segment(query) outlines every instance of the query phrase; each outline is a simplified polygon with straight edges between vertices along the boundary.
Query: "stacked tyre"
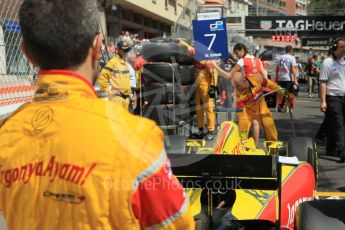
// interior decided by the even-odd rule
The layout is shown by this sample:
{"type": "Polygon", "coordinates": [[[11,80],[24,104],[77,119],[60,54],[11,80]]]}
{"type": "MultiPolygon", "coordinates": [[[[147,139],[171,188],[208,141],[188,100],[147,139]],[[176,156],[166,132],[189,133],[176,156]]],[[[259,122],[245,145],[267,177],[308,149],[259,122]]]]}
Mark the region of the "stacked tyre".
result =
{"type": "Polygon", "coordinates": [[[149,43],[144,45],[142,50],[144,58],[148,62],[144,66],[142,78],[144,83],[143,92],[143,98],[146,104],[143,110],[143,115],[157,122],[158,125],[163,126],[169,126],[180,125],[188,121],[191,116],[191,105],[194,99],[194,70],[193,65],[194,61],[192,57],[190,56],[186,47],[175,43],[149,43]]]}

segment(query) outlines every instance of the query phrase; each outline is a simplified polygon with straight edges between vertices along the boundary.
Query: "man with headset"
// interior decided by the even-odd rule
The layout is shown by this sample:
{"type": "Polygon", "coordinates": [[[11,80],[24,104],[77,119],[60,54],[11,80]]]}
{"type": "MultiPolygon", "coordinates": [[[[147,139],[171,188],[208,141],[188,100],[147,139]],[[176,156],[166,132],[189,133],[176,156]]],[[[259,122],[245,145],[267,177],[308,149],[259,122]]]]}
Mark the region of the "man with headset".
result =
{"type": "Polygon", "coordinates": [[[332,155],[338,155],[340,158],[340,162],[345,163],[345,99],[345,61],[342,59],[345,54],[345,38],[338,38],[331,49],[331,55],[326,59],[324,61],[321,67],[320,76],[320,95],[321,99],[320,106],[321,111],[325,113],[326,119],[328,122],[327,127],[327,154],[332,155]]]}

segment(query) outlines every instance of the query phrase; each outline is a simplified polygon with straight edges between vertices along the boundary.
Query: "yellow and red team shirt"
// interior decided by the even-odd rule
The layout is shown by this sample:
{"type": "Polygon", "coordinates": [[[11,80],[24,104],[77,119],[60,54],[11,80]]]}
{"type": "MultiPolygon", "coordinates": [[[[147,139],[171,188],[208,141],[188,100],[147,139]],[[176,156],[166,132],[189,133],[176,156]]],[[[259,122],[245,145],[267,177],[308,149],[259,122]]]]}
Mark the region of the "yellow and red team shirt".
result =
{"type": "Polygon", "coordinates": [[[199,61],[194,63],[194,67],[196,79],[197,85],[206,86],[214,85],[215,86],[217,85],[218,77],[218,71],[214,68],[212,66],[210,62],[205,60],[201,61],[199,61]]]}
{"type": "Polygon", "coordinates": [[[170,164],[164,149],[162,132],[153,121],[132,115],[119,105],[98,98],[90,82],[75,72],[58,70],[41,72],[38,78],[36,94],[33,101],[24,105],[4,122],[0,127],[0,208],[6,220],[7,228],[12,230],[35,229],[93,230],[108,229],[194,229],[194,221],[190,211],[189,199],[171,170],[170,164]]]}
{"type": "Polygon", "coordinates": [[[243,58],[239,59],[237,63],[241,68],[241,70],[245,77],[248,78],[252,75],[259,74],[261,70],[262,66],[262,63],[260,59],[248,54],[243,58]]]}
{"type": "Polygon", "coordinates": [[[253,75],[249,78],[246,79],[249,81],[250,87],[249,89],[244,91],[240,91],[236,90],[236,96],[237,100],[236,105],[237,108],[243,108],[248,105],[250,105],[257,101],[262,95],[263,97],[263,90],[269,89],[269,90],[273,91],[278,89],[281,88],[279,85],[272,81],[268,79],[263,77],[259,74],[257,75],[253,75]]]}

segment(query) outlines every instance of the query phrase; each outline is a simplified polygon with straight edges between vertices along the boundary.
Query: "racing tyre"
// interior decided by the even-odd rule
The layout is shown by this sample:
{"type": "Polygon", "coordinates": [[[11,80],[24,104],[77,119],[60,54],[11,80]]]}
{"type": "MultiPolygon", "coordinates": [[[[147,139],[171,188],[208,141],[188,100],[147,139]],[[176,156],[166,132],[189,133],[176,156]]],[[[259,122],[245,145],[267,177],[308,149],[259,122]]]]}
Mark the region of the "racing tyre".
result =
{"type": "Polygon", "coordinates": [[[146,84],[144,85],[143,96],[145,101],[152,105],[163,104],[176,104],[186,102],[188,101],[183,90],[182,89],[181,85],[177,84],[167,83],[149,83],[151,84],[146,84]]]}
{"type": "Polygon", "coordinates": [[[196,105],[195,100],[191,100],[193,101],[189,101],[188,104],[190,108],[190,115],[191,117],[196,116],[196,105]]]}
{"type": "Polygon", "coordinates": [[[295,230],[323,230],[327,229],[336,230],[341,230],[345,229],[345,214],[344,210],[345,206],[345,200],[315,200],[313,201],[309,201],[301,203],[297,211],[295,222],[295,230]]]}
{"type": "Polygon", "coordinates": [[[168,104],[164,105],[151,105],[146,107],[143,112],[144,116],[153,120],[159,125],[162,126],[175,125],[182,124],[190,119],[190,109],[188,104],[181,104],[175,105],[171,104],[168,104]]]}
{"type": "Polygon", "coordinates": [[[195,63],[195,59],[188,53],[188,49],[184,50],[184,48],[181,48],[180,57],[179,55],[178,63],[182,65],[193,65],[195,63]]]}
{"type": "Polygon", "coordinates": [[[194,70],[194,66],[192,65],[180,65],[180,71],[181,83],[182,85],[186,85],[193,84],[195,81],[194,70]]]}
{"type": "Polygon", "coordinates": [[[185,97],[188,102],[196,100],[195,99],[195,91],[196,89],[194,85],[185,85],[181,87],[183,88],[182,89],[184,93],[185,97]]]}
{"type": "Polygon", "coordinates": [[[143,45],[142,52],[145,59],[149,62],[157,62],[182,63],[191,64],[193,63],[189,54],[188,51],[187,47],[180,45],[176,43],[148,43],[143,45]]]}
{"type": "Polygon", "coordinates": [[[152,63],[148,64],[145,64],[143,70],[143,74],[142,76],[145,83],[155,82],[166,83],[170,83],[174,82],[181,83],[180,78],[179,69],[179,65],[177,64],[163,63],[152,63]]]}
{"type": "Polygon", "coordinates": [[[318,163],[317,148],[315,143],[312,138],[304,137],[293,137],[295,138],[291,138],[288,142],[287,151],[287,155],[291,157],[295,156],[301,161],[305,161],[312,165],[315,175],[315,182],[317,185],[318,173],[318,163]]]}

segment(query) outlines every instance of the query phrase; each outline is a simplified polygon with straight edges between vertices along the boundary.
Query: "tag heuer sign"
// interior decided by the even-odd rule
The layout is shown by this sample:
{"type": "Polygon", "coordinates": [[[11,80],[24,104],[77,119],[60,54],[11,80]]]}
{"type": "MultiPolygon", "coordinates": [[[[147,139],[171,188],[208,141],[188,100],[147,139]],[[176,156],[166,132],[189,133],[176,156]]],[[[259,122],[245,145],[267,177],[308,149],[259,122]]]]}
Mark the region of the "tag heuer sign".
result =
{"type": "Polygon", "coordinates": [[[334,37],[342,37],[345,33],[345,15],[343,16],[245,16],[245,26],[246,36],[263,37],[270,37],[276,32],[277,34],[286,33],[286,32],[291,33],[291,32],[298,33],[298,36],[303,37],[323,37],[326,35],[331,35],[334,37]]]}
{"type": "Polygon", "coordinates": [[[263,21],[260,21],[260,26],[261,28],[266,30],[272,28],[272,21],[265,20],[261,20],[263,21]]]}

